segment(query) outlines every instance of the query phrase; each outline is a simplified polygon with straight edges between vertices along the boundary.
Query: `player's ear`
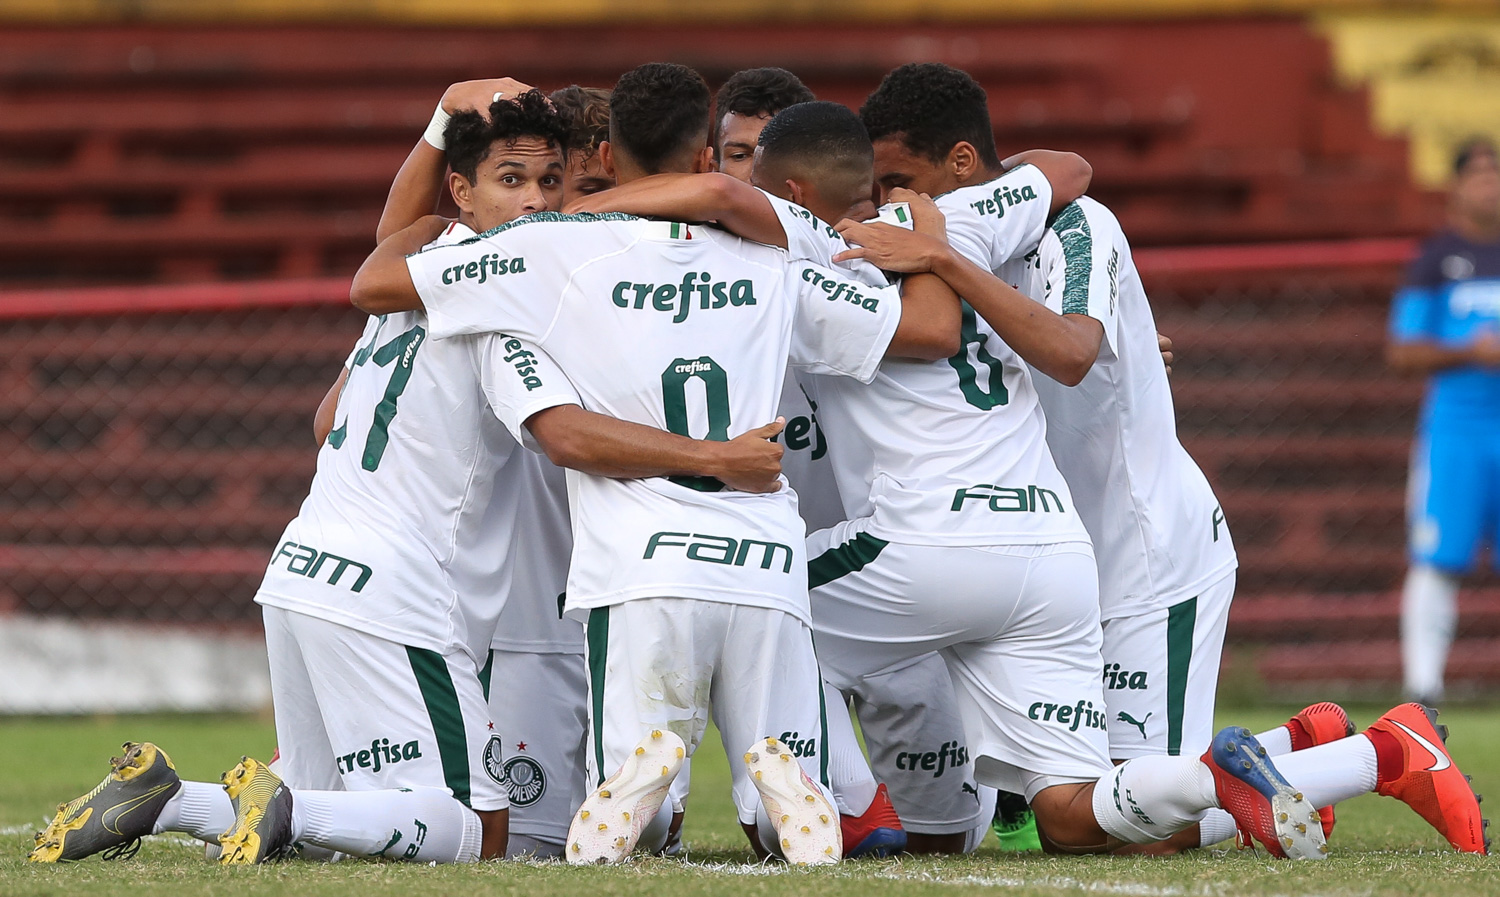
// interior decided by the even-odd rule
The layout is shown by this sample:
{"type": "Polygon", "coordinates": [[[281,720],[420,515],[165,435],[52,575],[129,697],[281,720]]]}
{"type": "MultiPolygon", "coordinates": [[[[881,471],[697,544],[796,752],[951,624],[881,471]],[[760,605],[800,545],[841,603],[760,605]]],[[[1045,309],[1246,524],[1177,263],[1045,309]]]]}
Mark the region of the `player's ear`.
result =
{"type": "Polygon", "coordinates": [[[806,208],[804,188],[796,181],[790,178],[785,181],[790,194],[790,198],[793,203],[806,208]]]}
{"type": "Polygon", "coordinates": [[[612,144],[607,140],[599,142],[598,150],[601,167],[606,175],[612,180],[617,180],[617,174],[613,157],[612,144]]]}
{"type": "Polygon", "coordinates": [[[448,177],[449,190],[456,204],[462,211],[472,213],[474,204],[473,191],[473,185],[460,173],[450,171],[448,177]]]}
{"type": "Polygon", "coordinates": [[[704,146],[697,154],[693,170],[693,173],[704,173],[716,171],[714,154],[714,150],[712,146],[704,146]]]}
{"type": "Polygon", "coordinates": [[[980,162],[978,152],[972,144],[966,141],[960,141],[949,151],[945,165],[960,183],[966,182],[978,170],[980,162]]]}

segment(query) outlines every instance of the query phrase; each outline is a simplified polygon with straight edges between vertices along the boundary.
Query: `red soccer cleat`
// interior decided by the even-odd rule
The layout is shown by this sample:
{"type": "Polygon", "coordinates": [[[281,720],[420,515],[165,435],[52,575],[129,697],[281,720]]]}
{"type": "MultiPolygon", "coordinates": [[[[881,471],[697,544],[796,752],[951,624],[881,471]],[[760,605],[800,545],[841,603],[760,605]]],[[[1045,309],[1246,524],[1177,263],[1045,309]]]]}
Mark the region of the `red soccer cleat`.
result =
{"type": "Polygon", "coordinates": [[[1201,760],[1211,771],[1220,807],[1231,814],[1242,833],[1248,833],[1274,856],[1295,859],[1323,859],[1328,852],[1318,813],[1279,773],[1264,749],[1247,728],[1231,727],[1220,731],[1201,760]]]}
{"type": "Polygon", "coordinates": [[[907,838],[903,826],[889,798],[886,785],[882,783],[878,786],[876,794],[870,806],[862,815],[855,817],[841,814],[840,818],[845,858],[849,859],[867,856],[886,857],[897,855],[906,849],[907,838]]]}
{"type": "MultiPolygon", "coordinates": [[[[1355,734],[1355,729],[1345,710],[1336,703],[1324,702],[1306,707],[1285,724],[1290,734],[1292,750],[1297,751],[1349,737],[1355,734]]],[[[1325,838],[1330,837],[1335,824],[1334,806],[1319,808],[1325,838]]]]}
{"type": "Polygon", "coordinates": [[[1376,793],[1401,800],[1413,809],[1446,838],[1457,850],[1485,855],[1489,853],[1488,822],[1482,816],[1477,795],[1446,749],[1447,727],[1435,724],[1437,712],[1414,702],[1397,706],[1382,716],[1364,732],[1375,747],[1378,764],[1376,793]]]}

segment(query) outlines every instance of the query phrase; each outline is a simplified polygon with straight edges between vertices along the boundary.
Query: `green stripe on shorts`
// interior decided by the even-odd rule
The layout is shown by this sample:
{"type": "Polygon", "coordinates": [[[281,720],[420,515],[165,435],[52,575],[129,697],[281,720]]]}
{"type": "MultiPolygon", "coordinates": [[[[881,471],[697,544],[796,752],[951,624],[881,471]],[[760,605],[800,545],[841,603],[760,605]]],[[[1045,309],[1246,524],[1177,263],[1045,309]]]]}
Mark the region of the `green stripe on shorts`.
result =
{"type": "Polygon", "coordinates": [[[479,678],[485,700],[489,700],[491,681],[493,672],[494,650],[487,652],[486,658],[486,662],[479,672],[479,678]]]}
{"type": "Polygon", "coordinates": [[[889,543],[865,533],[860,533],[855,538],[840,545],[829,549],[808,563],[808,589],[814,589],[854,572],[859,571],[876,559],[889,543]]]}
{"type": "Polygon", "coordinates": [[[471,799],[468,748],[462,713],[455,687],[444,657],[437,652],[408,646],[406,650],[434,730],[445,781],[455,798],[468,807],[471,799]]]}
{"type": "Polygon", "coordinates": [[[1167,754],[1174,756],[1180,755],[1185,709],[1186,690],[1193,649],[1197,597],[1175,604],[1168,609],[1167,634],[1167,709],[1168,725],[1167,754]]]}
{"type": "Polygon", "coordinates": [[[591,717],[598,784],[602,784],[607,775],[604,765],[602,720],[609,621],[609,607],[590,609],[586,630],[587,651],[592,709],[591,717]]]}

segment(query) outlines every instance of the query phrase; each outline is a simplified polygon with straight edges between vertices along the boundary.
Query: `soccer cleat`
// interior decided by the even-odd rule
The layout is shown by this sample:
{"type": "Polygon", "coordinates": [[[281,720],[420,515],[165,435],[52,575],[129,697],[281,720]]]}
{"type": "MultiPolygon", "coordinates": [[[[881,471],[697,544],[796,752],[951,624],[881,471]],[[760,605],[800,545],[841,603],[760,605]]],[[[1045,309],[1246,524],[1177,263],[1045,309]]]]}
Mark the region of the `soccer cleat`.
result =
{"type": "Polygon", "coordinates": [[[751,745],[744,756],[748,774],[759,793],[764,807],[777,834],[777,852],[789,863],[795,865],[817,865],[838,863],[843,855],[842,823],[835,823],[839,814],[782,742],[772,736],[751,745]]]}
{"type": "Polygon", "coordinates": [[[292,823],[293,795],[279,777],[266,766],[249,757],[242,757],[240,764],[223,775],[222,780],[236,813],[234,825],[219,838],[222,851],[219,861],[222,865],[257,864],[288,857],[294,853],[292,823]]]}
{"type": "Polygon", "coordinates": [[[626,858],[634,849],[644,829],[655,818],[667,796],[669,786],[682,767],[686,752],[682,739],[671,731],[653,730],[636,747],[621,768],[583,802],[571,822],[564,852],[569,864],[617,863],[626,858]]]}
{"type": "Polygon", "coordinates": [[[1375,748],[1378,767],[1376,793],[1400,800],[1412,808],[1448,840],[1457,850],[1488,855],[1490,840],[1487,835],[1488,820],[1483,818],[1477,795],[1446,749],[1447,727],[1436,724],[1436,711],[1411,702],[1389,710],[1364,732],[1375,748]]]}
{"type": "Polygon", "coordinates": [[[35,845],[27,859],[32,862],[45,863],[76,860],[104,851],[104,859],[129,858],[138,851],[141,837],[149,835],[164,805],[181,790],[181,781],[168,755],[153,744],[125,742],[122,756],[111,760],[111,771],[99,785],[85,795],[60,806],[46,829],[35,836],[35,845]]]}
{"type": "Polygon", "coordinates": [[[1324,859],[1328,853],[1319,813],[1278,772],[1264,749],[1249,730],[1239,727],[1228,727],[1218,733],[1201,760],[1211,771],[1220,806],[1232,815],[1240,829],[1261,843],[1275,856],[1294,859],[1324,859]]]}
{"type": "MultiPolygon", "coordinates": [[[[1307,707],[1293,716],[1286,725],[1294,751],[1329,743],[1355,734],[1355,728],[1344,709],[1336,703],[1322,702],[1307,707]]],[[[1330,837],[1335,825],[1335,809],[1331,806],[1318,808],[1326,840],[1330,837]]]]}
{"type": "Polygon", "coordinates": [[[859,816],[840,815],[841,840],[844,847],[843,858],[850,859],[868,856],[889,857],[903,852],[907,843],[906,833],[889,797],[886,785],[882,783],[878,786],[875,796],[867,810],[859,816]]]}
{"type": "Polygon", "coordinates": [[[1023,795],[1000,790],[991,827],[998,839],[1002,851],[1015,852],[1040,851],[1042,847],[1034,815],[1023,795]]]}

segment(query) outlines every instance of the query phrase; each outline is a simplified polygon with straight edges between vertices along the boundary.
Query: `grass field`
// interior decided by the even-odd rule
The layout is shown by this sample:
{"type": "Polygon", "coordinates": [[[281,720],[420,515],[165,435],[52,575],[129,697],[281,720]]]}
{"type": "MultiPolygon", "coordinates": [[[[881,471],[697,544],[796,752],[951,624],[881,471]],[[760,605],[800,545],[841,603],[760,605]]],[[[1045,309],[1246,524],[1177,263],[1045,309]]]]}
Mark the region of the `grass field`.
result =
{"type": "MultiPolygon", "coordinates": [[[[727,769],[716,741],[705,745],[693,764],[694,793],[686,823],[687,860],[641,860],[622,867],[579,869],[553,864],[486,863],[465,867],[417,867],[388,862],[292,863],[249,869],[225,869],[203,862],[201,845],[172,837],[149,838],[136,859],[105,863],[97,859],[62,867],[36,867],[23,862],[32,837],[57,803],[91,789],[107,770],[107,760],[124,739],[153,740],[167,748],[184,778],[213,779],[245,752],[268,758],[275,739],[268,719],[255,717],[154,716],[0,721],[7,768],[0,775],[0,895],[208,895],[335,894],[384,895],[511,894],[538,897],[587,894],[785,895],[790,887],[802,893],[867,897],[1003,891],[1021,897],[1082,891],[1143,897],[1208,895],[1401,895],[1405,897],[1463,897],[1500,894],[1500,868],[1489,858],[1457,855],[1408,808],[1392,800],[1367,796],[1341,806],[1329,861],[1291,864],[1251,851],[1211,850],[1173,858],[1060,858],[1002,855],[991,840],[976,855],[964,858],[877,860],[807,871],[754,864],[729,804],[727,769]]],[[[1500,792],[1500,707],[1454,708],[1442,716],[1454,731],[1449,743],[1458,765],[1473,774],[1478,791],[1500,792]]],[[[1264,729],[1285,720],[1292,708],[1221,713],[1222,720],[1264,729]]],[[[1366,724],[1383,708],[1350,708],[1358,724],[1366,724]]]]}

